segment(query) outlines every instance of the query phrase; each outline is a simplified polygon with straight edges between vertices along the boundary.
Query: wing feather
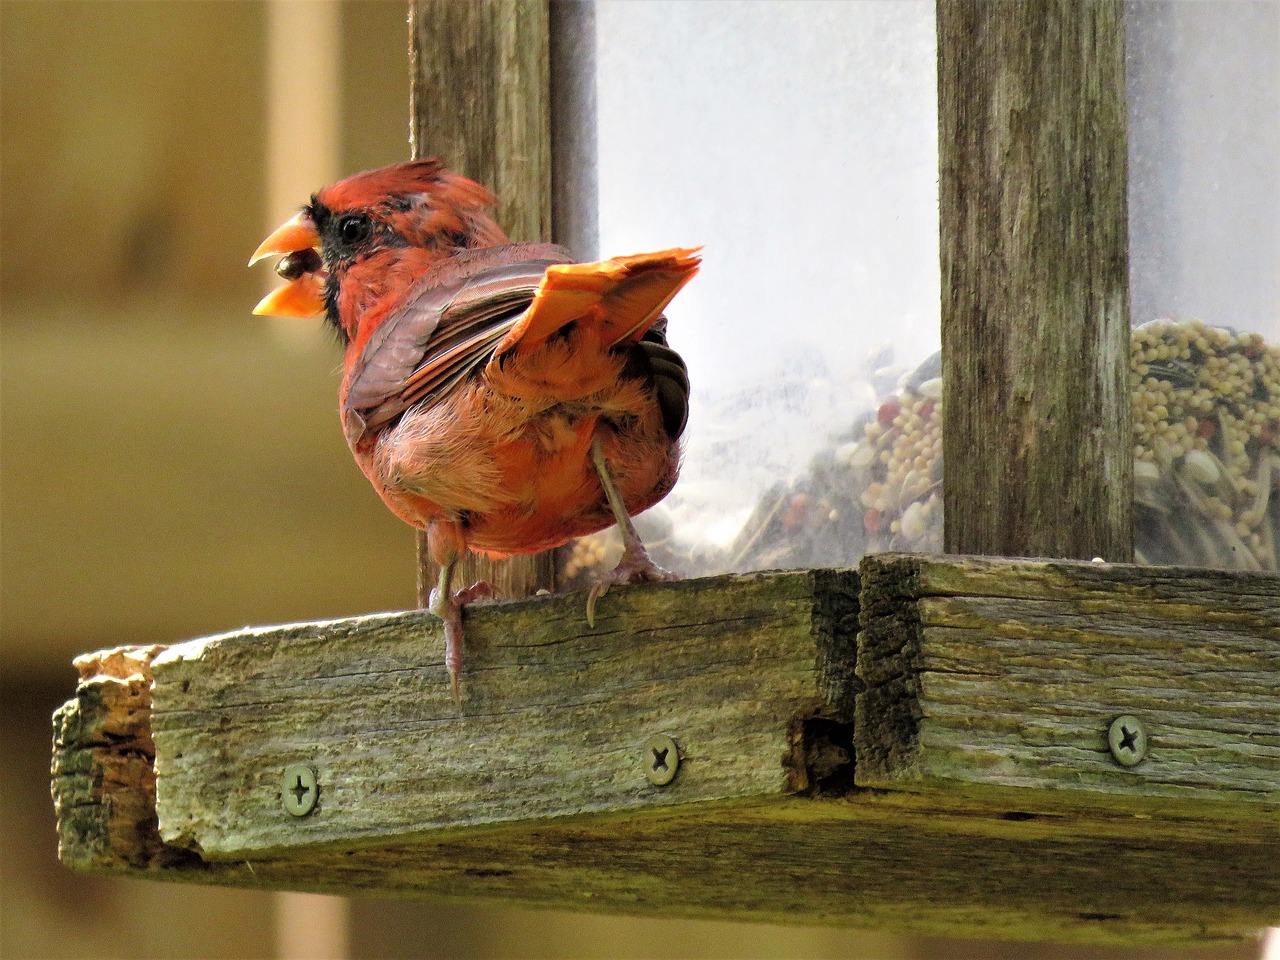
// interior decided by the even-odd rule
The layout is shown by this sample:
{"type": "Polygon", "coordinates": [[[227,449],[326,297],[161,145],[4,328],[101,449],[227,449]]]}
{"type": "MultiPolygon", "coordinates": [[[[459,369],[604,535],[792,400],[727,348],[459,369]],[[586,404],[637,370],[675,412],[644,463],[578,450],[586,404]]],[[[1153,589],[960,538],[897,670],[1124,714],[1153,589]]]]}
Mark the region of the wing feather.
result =
{"type": "Polygon", "coordinates": [[[359,433],[387,424],[413,405],[448,390],[492,355],[493,349],[525,313],[549,266],[571,262],[566,250],[550,244],[515,244],[501,247],[479,249],[454,256],[429,270],[411,288],[404,306],[386,319],[371,335],[351,368],[344,405],[344,418],[356,425],[359,433]]]}
{"type": "MultiPolygon", "coordinates": [[[[538,347],[558,331],[575,322],[594,326],[606,347],[639,342],[660,317],[661,311],[698,270],[697,249],[674,249],[584,264],[574,263],[564,249],[550,244],[516,244],[466,251],[436,265],[415,282],[401,307],[373,332],[351,368],[343,411],[352,443],[369,431],[391,422],[411,406],[443,395],[476,370],[511,351],[523,353],[538,347]]],[[[659,369],[650,373],[669,383],[672,400],[668,417],[677,436],[685,413],[678,397],[688,393],[683,368],[667,370],[663,364],[670,358],[654,353],[659,369]]]]}

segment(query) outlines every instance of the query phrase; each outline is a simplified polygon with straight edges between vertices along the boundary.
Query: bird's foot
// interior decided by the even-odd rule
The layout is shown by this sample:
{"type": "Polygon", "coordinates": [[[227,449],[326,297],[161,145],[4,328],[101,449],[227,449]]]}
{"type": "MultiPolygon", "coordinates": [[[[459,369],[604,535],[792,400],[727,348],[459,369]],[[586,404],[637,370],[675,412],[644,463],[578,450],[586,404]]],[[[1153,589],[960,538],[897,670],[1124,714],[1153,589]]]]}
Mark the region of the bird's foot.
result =
{"type": "Polygon", "coordinates": [[[451,692],[455,705],[460,703],[460,688],[459,679],[461,670],[463,637],[461,616],[463,605],[481,599],[492,598],[494,591],[490,584],[480,581],[467,588],[451,592],[433,588],[429,598],[428,609],[443,621],[445,641],[445,664],[449,675],[451,692]]]}
{"type": "Polygon", "coordinates": [[[603,576],[591,589],[588,596],[586,613],[589,626],[593,627],[596,602],[615,584],[654,583],[671,581],[679,579],[679,575],[660,567],[654,563],[641,543],[637,540],[634,544],[628,544],[618,565],[609,573],[603,576]]]}

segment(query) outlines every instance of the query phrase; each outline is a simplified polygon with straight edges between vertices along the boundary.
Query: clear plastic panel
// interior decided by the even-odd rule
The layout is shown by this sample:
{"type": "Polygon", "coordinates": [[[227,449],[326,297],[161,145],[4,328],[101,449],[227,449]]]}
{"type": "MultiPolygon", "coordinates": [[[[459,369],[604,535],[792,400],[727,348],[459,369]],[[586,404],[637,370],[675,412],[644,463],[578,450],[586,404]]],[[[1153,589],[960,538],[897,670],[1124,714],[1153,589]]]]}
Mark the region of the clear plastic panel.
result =
{"type": "MultiPolygon", "coordinates": [[[[668,309],[670,340],[688,362],[694,391],[682,479],[665,502],[637,520],[657,560],[687,574],[855,563],[864,552],[891,549],[938,551],[942,544],[935,34],[933,3],[718,2],[674,0],[596,7],[600,254],[705,244],[705,270],[668,309]]],[[[1277,570],[1280,557],[1280,124],[1280,4],[1159,1],[1126,4],[1129,56],[1132,308],[1133,354],[1136,543],[1140,562],[1277,570]]],[[[575,545],[563,571],[571,576],[610,563],[618,548],[608,534],[575,545]]]]}
{"type": "Polygon", "coordinates": [[[693,2],[603,3],[597,7],[600,253],[606,255],[679,245],[705,245],[703,271],[668,309],[670,339],[688,363],[693,391],[681,481],[665,501],[638,522],[667,562],[684,573],[855,562],[863,547],[845,529],[862,526],[862,511],[843,478],[831,492],[814,490],[814,472],[829,471],[834,451],[853,440],[900,375],[937,349],[939,305],[935,49],[932,2],[861,3],[783,2],[693,2]]]}
{"type": "Polygon", "coordinates": [[[1273,2],[1142,1],[1126,4],[1130,158],[1131,308],[1135,325],[1162,318],[1203,322],[1262,334],[1274,343],[1280,340],[1280,4],[1273,2]]]}
{"type": "Polygon", "coordinates": [[[1136,2],[1127,4],[1131,252],[1135,468],[1135,544],[1139,562],[1269,570],[1280,569],[1280,126],[1280,4],[1269,2],[1136,2]]]}

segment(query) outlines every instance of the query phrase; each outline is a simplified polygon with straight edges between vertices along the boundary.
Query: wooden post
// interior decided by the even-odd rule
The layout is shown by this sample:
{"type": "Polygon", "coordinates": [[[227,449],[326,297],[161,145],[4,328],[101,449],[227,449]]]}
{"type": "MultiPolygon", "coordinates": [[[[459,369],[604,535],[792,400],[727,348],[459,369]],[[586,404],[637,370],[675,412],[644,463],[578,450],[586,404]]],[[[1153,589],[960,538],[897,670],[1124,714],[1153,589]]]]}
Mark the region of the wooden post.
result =
{"type": "MultiPolygon", "coordinates": [[[[498,221],[514,241],[551,239],[551,169],[549,16],[547,0],[415,0],[411,6],[411,143],[414,156],[439,156],[453,169],[489,187],[499,197],[498,221]]],[[[455,582],[464,585],[478,579],[488,581],[500,597],[518,597],[554,587],[553,554],[548,553],[493,562],[471,555],[460,564],[455,582]]],[[[427,554],[425,534],[418,534],[419,597],[424,606],[437,570],[427,554]]]]}
{"type": "Polygon", "coordinates": [[[943,367],[944,371],[945,547],[948,553],[1132,560],[1132,449],[1128,379],[1127,170],[1122,0],[973,3],[969,0],[937,0],[943,367]]]}

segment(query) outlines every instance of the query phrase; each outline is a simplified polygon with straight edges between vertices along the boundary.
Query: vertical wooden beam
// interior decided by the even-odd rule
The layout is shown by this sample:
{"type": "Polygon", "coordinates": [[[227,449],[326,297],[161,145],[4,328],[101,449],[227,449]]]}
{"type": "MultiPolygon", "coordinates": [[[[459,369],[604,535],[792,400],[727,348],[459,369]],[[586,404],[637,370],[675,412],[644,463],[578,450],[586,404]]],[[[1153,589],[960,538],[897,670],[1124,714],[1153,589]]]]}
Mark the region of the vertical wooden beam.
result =
{"type": "Polygon", "coordinates": [[[549,13],[547,0],[414,0],[411,10],[411,140],[414,156],[439,156],[453,169],[488,186],[499,197],[498,220],[513,240],[548,240],[551,236],[551,176],[549,13]]]}
{"type": "Polygon", "coordinates": [[[944,371],[945,545],[947,552],[1127,560],[1132,558],[1132,463],[1128,377],[1127,175],[1124,37],[1121,0],[1045,0],[1037,3],[937,0],[943,367],[944,371]]]}
{"type": "MultiPolygon", "coordinates": [[[[410,11],[411,107],[411,143],[413,156],[440,156],[449,167],[488,186],[499,198],[498,219],[513,241],[551,239],[551,169],[549,31],[548,0],[413,0],[410,11]]],[[[492,561],[471,555],[459,564],[455,582],[488,581],[500,597],[518,597],[554,587],[553,553],[492,561]]],[[[418,534],[418,589],[420,602],[425,605],[438,572],[427,551],[425,534],[418,534]]]]}

